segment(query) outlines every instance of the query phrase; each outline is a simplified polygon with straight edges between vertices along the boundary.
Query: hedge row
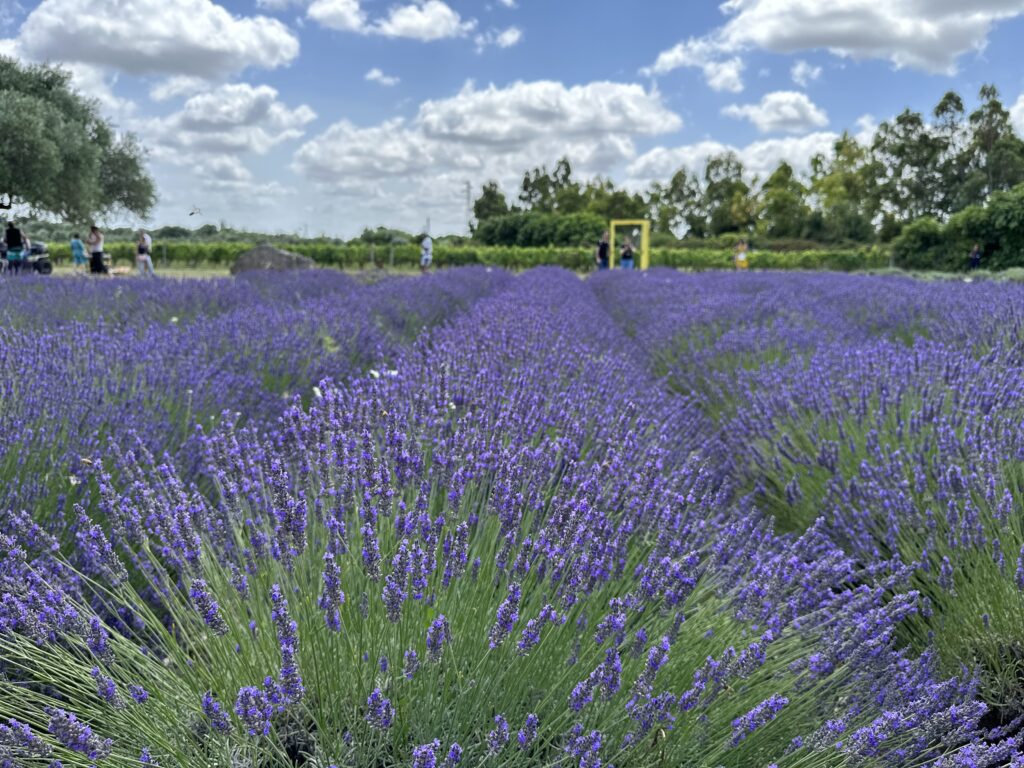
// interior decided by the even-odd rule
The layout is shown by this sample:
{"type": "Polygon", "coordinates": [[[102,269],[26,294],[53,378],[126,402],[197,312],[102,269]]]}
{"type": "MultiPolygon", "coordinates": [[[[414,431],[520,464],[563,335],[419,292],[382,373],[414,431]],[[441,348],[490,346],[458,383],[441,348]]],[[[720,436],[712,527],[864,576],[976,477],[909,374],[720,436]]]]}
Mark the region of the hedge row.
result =
{"type": "MultiPolygon", "coordinates": [[[[589,249],[548,247],[538,248],[464,246],[435,249],[434,264],[439,267],[481,264],[512,269],[522,269],[543,265],[558,265],[577,271],[593,269],[593,254],[589,249]]],[[[751,268],[851,271],[889,266],[888,254],[879,249],[855,250],[813,250],[786,252],[756,250],[750,253],[751,268]]],[[[310,244],[287,245],[289,250],[308,256],[321,265],[353,269],[392,265],[399,267],[415,267],[419,264],[420,250],[416,244],[396,245],[393,250],[386,246],[310,244]]],[[[207,265],[228,266],[242,253],[253,246],[249,244],[168,242],[154,246],[154,259],[157,265],[190,266],[207,265]]],[[[725,249],[672,248],[664,249],[654,248],[651,253],[651,265],[699,270],[732,268],[732,251],[725,249]]],[[[129,243],[111,243],[107,248],[115,264],[133,264],[135,247],[129,243]]],[[[68,245],[56,245],[51,248],[51,254],[59,264],[71,260],[68,245]]]]}

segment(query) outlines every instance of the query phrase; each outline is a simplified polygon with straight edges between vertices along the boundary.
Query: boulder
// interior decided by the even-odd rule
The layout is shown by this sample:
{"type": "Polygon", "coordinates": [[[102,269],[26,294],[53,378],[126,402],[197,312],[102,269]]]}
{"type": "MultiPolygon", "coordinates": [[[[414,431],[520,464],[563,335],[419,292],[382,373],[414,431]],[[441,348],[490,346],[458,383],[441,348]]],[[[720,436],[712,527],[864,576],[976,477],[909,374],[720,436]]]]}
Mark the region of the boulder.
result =
{"type": "Polygon", "coordinates": [[[262,270],[282,270],[305,269],[313,268],[315,265],[313,260],[305,256],[277,248],[267,244],[262,244],[238,256],[230,271],[233,276],[245,271],[262,270]]]}

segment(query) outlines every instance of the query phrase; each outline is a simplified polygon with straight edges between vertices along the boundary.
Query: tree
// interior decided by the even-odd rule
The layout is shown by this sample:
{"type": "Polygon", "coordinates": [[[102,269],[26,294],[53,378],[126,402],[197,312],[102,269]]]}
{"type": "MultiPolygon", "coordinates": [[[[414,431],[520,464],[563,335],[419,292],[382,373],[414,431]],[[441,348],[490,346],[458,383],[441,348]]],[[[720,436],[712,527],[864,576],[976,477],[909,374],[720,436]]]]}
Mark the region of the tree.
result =
{"type": "Polygon", "coordinates": [[[477,224],[494,217],[506,215],[509,211],[508,203],[497,181],[489,181],[483,185],[481,196],[473,203],[473,213],[477,224]]]}
{"type": "Polygon", "coordinates": [[[675,232],[682,230],[693,236],[702,237],[706,234],[706,216],[701,206],[703,193],[700,178],[689,173],[687,169],[681,168],[672,177],[667,186],[655,181],[649,190],[647,206],[656,232],[675,232]]]}
{"type": "Polygon", "coordinates": [[[742,232],[750,229],[754,222],[754,202],[751,197],[749,185],[743,179],[744,167],[734,152],[726,152],[710,157],[707,161],[704,173],[704,208],[707,212],[708,222],[707,228],[709,234],[716,235],[728,232],[742,232]]]}
{"type": "Polygon", "coordinates": [[[580,185],[572,179],[572,169],[568,159],[564,157],[557,162],[554,171],[548,172],[546,166],[535,168],[524,175],[519,198],[527,209],[539,212],[551,213],[557,211],[567,213],[578,212],[583,209],[580,185]]]}
{"type": "Polygon", "coordinates": [[[939,216],[943,182],[940,162],[946,149],[941,137],[928,126],[921,114],[907,109],[891,122],[884,122],[877,131],[872,147],[871,160],[865,168],[873,177],[873,183],[881,209],[899,222],[905,223],[926,216],[939,216]]]}
{"type": "Polygon", "coordinates": [[[809,234],[813,237],[832,241],[851,240],[865,242],[872,240],[875,234],[873,221],[879,212],[878,196],[873,184],[875,174],[866,169],[868,153],[849,133],[844,133],[835,143],[831,157],[818,154],[811,161],[811,190],[817,209],[811,217],[809,234]]]}
{"type": "Polygon", "coordinates": [[[963,184],[962,198],[964,205],[985,203],[995,191],[1010,189],[1024,181],[1024,142],[1014,134],[1009,113],[1000,100],[996,86],[986,85],[980,89],[979,97],[983,103],[969,117],[971,138],[965,152],[964,165],[967,169],[963,184]]]}
{"type": "Polygon", "coordinates": [[[758,217],[758,228],[764,234],[770,237],[800,238],[804,235],[810,213],[810,209],[806,201],[808,191],[806,187],[797,177],[792,166],[783,161],[765,182],[761,189],[758,217]]]}
{"type": "Polygon", "coordinates": [[[23,204],[33,213],[48,213],[83,222],[96,216],[121,210],[145,216],[155,201],[154,185],[143,166],[143,152],[134,136],[129,134],[118,135],[112,126],[100,116],[96,103],[71,90],[69,72],[50,66],[22,66],[13,59],[0,57],[0,181],[0,193],[5,199],[5,208],[23,204]]]}

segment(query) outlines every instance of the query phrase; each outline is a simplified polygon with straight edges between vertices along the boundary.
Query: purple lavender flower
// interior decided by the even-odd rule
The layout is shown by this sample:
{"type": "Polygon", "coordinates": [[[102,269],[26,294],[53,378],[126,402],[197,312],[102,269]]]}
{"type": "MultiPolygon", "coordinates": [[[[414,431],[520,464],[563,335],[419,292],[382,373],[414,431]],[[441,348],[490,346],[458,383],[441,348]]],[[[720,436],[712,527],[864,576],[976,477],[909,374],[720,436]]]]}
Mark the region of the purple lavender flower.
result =
{"type": "Polygon", "coordinates": [[[539,720],[536,714],[531,713],[527,715],[523,728],[519,730],[517,736],[519,748],[523,750],[527,749],[537,737],[539,720]]]}
{"type": "Polygon", "coordinates": [[[413,749],[412,768],[437,768],[437,761],[436,752],[440,745],[440,741],[436,739],[429,744],[418,746],[413,749]]]}
{"type": "Polygon", "coordinates": [[[241,720],[250,736],[269,735],[271,728],[271,719],[274,712],[274,708],[264,691],[254,687],[242,687],[239,691],[234,708],[235,713],[241,720]]]}
{"type": "Polygon", "coordinates": [[[419,668],[420,662],[417,654],[415,650],[410,649],[404,652],[404,657],[403,674],[406,679],[410,681],[412,680],[419,668]]]}
{"type": "Polygon", "coordinates": [[[90,672],[91,676],[97,681],[97,696],[102,699],[115,708],[122,708],[124,704],[118,693],[114,681],[108,676],[103,674],[98,667],[93,667],[90,672]]]}
{"type": "Polygon", "coordinates": [[[384,603],[388,620],[394,623],[399,622],[401,618],[402,606],[408,595],[400,584],[391,573],[385,578],[385,584],[382,591],[382,599],[384,603]]]}
{"type": "Polygon", "coordinates": [[[202,698],[202,710],[211,728],[222,733],[229,733],[231,730],[231,725],[227,714],[223,709],[218,701],[213,697],[212,692],[207,691],[202,698]]]}
{"type": "Polygon", "coordinates": [[[59,708],[47,707],[43,710],[49,715],[48,732],[54,735],[61,744],[71,750],[83,754],[91,760],[103,760],[112,752],[113,742],[109,739],[104,739],[97,736],[89,725],[78,720],[74,714],[59,708]]]}
{"type": "Polygon", "coordinates": [[[487,734],[488,753],[494,755],[498,754],[508,743],[510,739],[510,733],[507,721],[503,716],[499,714],[494,717],[495,728],[487,734]]]}
{"type": "Polygon", "coordinates": [[[149,698],[149,694],[142,686],[135,684],[128,685],[130,697],[138,704],[143,704],[147,702],[149,698]]]}
{"type": "Polygon", "coordinates": [[[333,553],[328,552],[323,555],[324,566],[322,575],[323,587],[317,606],[325,613],[325,620],[328,628],[335,632],[339,632],[341,627],[340,614],[340,608],[346,599],[341,587],[341,571],[333,553]]]}
{"type": "Polygon", "coordinates": [[[360,529],[363,539],[362,555],[364,570],[368,578],[374,581],[378,581],[381,577],[381,558],[379,545],[374,527],[369,522],[360,529]]]}
{"type": "Polygon", "coordinates": [[[300,700],[304,693],[304,687],[297,660],[298,644],[297,624],[291,617],[288,610],[288,601],[284,597],[279,585],[275,584],[271,587],[272,615],[276,630],[282,661],[280,678],[283,693],[288,703],[294,703],[300,700]]]}
{"type": "Polygon", "coordinates": [[[218,604],[209,593],[207,583],[201,579],[193,579],[189,594],[197,610],[203,617],[205,623],[218,635],[225,635],[228,631],[228,627],[220,613],[218,604]]]}
{"type": "Polygon", "coordinates": [[[0,755],[8,756],[14,758],[22,757],[29,758],[47,758],[52,752],[52,747],[34,733],[28,725],[11,718],[6,725],[0,724],[0,755]]]}
{"type": "Polygon", "coordinates": [[[490,649],[494,649],[500,646],[512,631],[519,616],[518,612],[521,595],[521,586],[515,582],[509,584],[507,596],[497,610],[495,623],[490,631],[489,640],[490,649]]]}
{"type": "Polygon", "coordinates": [[[449,623],[444,615],[440,615],[432,621],[427,631],[426,642],[428,653],[428,660],[433,663],[438,662],[442,655],[445,644],[449,642],[451,637],[449,623]]]}
{"type": "Polygon", "coordinates": [[[444,764],[444,768],[452,768],[461,763],[463,752],[463,750],[458,743],[452,743],[448,751],[444,764]]]}
{"type": "Polygon", "coordinates": [[[366,721],[374,728],[381,730],[385,730],[390,728],[396,712],[389,699],[385,698],[378,687],[370,695],[367,700],[367,713],[365,717],[366,721]]]}
{"type": "Polygon", "coordinates": [[[759,704],[749,712],[741,717],[733,720],[732,725],[733,732],[731,742],[733,746],[737,745],[749,735],[776,718],[779,713],[789,702],[788,698],[778,695],[774,695],[759,704]]]}

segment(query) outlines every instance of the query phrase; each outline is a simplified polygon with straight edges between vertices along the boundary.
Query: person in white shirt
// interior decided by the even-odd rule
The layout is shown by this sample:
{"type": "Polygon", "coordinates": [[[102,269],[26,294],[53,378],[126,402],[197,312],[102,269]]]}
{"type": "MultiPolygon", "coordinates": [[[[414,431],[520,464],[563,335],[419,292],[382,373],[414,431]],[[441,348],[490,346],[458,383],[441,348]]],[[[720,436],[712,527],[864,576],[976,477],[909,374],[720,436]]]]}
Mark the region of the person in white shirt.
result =
{"type": "Polygon", "coordinates": [[[432,263],[432,240],[429,235],[426,235],[421,243],[421,257],[420,261],[421,273],[426,273],[429,269],[432,263]]]}
{"type": "Polygon", "coordinates": [[[90,253],[90,272],[93,274],[107,274],[108,272],[104,259],[104,239],[103,234],[97,226],[93,225],[87,238],[87,243],[90,253]]]}
{"type": "Polygon", "coordinates": [[[151,255],[152,249],[152,238],[144,230],[140,230],[137,246],[137,266],[140,276],[144,276],[148,274],[155,277],[155,272],[153,266],[151,255]]]}

